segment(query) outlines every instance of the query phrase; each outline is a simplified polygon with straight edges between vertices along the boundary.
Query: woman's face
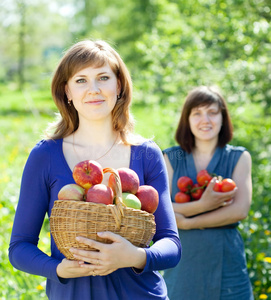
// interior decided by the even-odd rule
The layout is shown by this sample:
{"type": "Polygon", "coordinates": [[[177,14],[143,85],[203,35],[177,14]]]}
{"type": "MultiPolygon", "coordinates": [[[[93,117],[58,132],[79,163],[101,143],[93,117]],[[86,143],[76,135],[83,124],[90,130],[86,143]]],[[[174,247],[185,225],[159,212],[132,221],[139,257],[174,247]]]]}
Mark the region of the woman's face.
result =
{"type": "Polygon", "coordinates": [[[191,131],[195,138],[195,140],[209,141],[214,140],[218,140],[218,136],[222,125],[222,114],[217,103],[210,104],[212,105],[199,106],[192,109],[189,116],[189,123],[191,131]]]}
{"type": "Polygon", "coordinates": [[[109,64],[105,64],[104,66],[96,68],[91,66],[80,70],[69,79],[65,88],[68,99],[71,99],[76,110],[78,111],[79,119],[84,118],[88,120],[100,120],[106,118],[111,118],[111,113],[117,101],[117,96],[120,92],[120,83],[115,74],[112,70],[109,64]]]}

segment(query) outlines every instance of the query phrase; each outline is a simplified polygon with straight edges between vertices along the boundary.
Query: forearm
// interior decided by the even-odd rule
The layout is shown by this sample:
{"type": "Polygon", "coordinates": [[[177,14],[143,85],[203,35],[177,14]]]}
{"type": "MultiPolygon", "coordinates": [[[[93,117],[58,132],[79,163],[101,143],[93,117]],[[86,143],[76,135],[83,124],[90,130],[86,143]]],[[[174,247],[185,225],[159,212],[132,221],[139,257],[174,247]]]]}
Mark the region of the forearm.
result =
{"type": "Polygon", "coordinates": [[[9,250],[9,258],[11,263],[16,269],[32,274],[42,276],[48,278],[52,280],[59,281],[56,272],[57,265],[61,262],[59,260],[52,258],[47,255],[40,250],[34,245],[30,243],[26,242],[19,242],[17,243],[11,243],[9,250]]]}
{"type": "Polygon", "coordinates": [[[137,248],[133,257],[133,267],[137,269],[144,269],[146,265],[147,259],[146,251],[145,250],[141,248],[137,248]]]}
{"type": "Polygon", "coordinates": [[[187,218],[182,222],[178,222],[178,217],[176,217],[177,222],[179,229],[200,229],[214,227],[218,227],[228,225],[243,220],[247,215],[247,210],[244,206],[242,207],[236,203],[233,203],[227,206],[219,208],[215,210],[196,216],[191,218],[187,218]]]}
{"type": "Polygon", "coordinates": [[[179,242],[176,238],[172,237],[174,238],[165,238],[160,240],[155,243],[149,248],[145,249],[147,254],[147,261],[144,270],[145,271],[162,270],[175,267],[178,263],[181,257],[181,247],[179,242]]]}
{"type": "Polygon", "coordinates": [[[182,203],[176,203],[174,202],[172,203],[173,207],[175,213],[177,213],[181,214],[186,217],[189,217],[200,214],[204,212],[205,212],[204,207],[203,207],[201,202],[199,201],[190,201],[192,202],[182,203]]]}

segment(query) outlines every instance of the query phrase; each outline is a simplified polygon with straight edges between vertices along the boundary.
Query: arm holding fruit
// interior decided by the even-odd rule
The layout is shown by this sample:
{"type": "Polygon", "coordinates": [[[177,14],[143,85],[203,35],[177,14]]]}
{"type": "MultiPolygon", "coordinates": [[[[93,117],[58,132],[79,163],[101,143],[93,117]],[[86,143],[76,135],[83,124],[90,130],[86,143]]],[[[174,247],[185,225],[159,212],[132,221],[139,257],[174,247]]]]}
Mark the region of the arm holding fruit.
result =
{"type": "MultiPolygon", "coordinates": [[[[235,193],[232,203],[220,207],[220,208],[192,218],[186,218],[177,214],[176,218],[179,228],[186,229],[190,229],[203,228],[223,226],[237,222],[247,217],[251,202],[252,193],[251,170],[251,156],[246,150],[241,156],[235,168],[233,173],[232,178],[235,182],[238,188],[235,193]]],[[[208,192],[208,189],[205,190],[208,192]]]]}
{"type": "MultiPolygon", "coordinates": [[[[193,201],[182,203],[178,203],[174,202],[172,203],[175,214],[180,214],[185,217],[189,217],[193,216],[213,210],[223,206],[225,201],[231,198],[236,194],[236,190],[225,193],[221,193],[213,191],[213,188],[215,184],[215,178],[213,178],[199,200],[197,201],[193,201]]],[[[170,163],[167,155],[165,153],[164,157],[166,164],[170,185],[170,191],[171,189],[172,180],[173,174],[173,169],[170,163]]]]}

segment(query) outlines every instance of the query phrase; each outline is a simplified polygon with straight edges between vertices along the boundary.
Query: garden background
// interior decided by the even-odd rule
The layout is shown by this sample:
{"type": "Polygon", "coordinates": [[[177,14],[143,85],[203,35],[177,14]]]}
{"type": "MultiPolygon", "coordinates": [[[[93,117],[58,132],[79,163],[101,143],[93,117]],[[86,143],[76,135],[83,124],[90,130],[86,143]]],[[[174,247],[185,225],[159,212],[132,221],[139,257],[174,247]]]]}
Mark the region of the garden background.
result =
{"type": "MultiPolygon", "coordinates": [[[[190,89],[198,85],[215,85],[220,88],[228,103],[235,129],[234,139],[231,144],[245,146],[251,152],[253,163],[253,201],[249,215],[240,225],[240,230],[244,239],[250,277],[256,299],[271,299],[271,231],[270,227],[271,161],[271,6],[270,0],[129,0],[122,1],[114,0],[2,0],[0,6],[0,143],[0,299],[45,299],[45,278],[29,275],[14,269],[8,261],[8,247],[14,214],[17,203],[22,171],[29,152],[42,135],[48,123],[54,121],[56,109],[50,94],[50,81],[52,73],[64,50],[75,42],[85,38],[104,39],[116,48],[127,64],[132,75],[134,86],[134,97],[132,111],[136,120],[136,131],[147,137],[152,137],[162,149],[174,145],[174,133],[185,96],[190,89]]],[[[49,253],[49,223],[46,219],[39,243],[40,247],[49,253]]]]}

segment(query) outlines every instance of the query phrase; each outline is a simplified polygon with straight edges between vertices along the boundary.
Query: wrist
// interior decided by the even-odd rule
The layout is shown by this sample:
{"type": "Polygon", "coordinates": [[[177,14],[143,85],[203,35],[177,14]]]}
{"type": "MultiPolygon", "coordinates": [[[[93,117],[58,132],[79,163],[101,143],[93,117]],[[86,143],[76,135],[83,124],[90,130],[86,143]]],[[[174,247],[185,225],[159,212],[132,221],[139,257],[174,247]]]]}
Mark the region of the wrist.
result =
{"type": "Polygon", "coordinates": [[[146,264],[147,257],[146,252],[143,248],[137,248],[137,252],[135,257],[136,257],[134,264],[132,267],[138,270],[143,270],[146,264]]]}

